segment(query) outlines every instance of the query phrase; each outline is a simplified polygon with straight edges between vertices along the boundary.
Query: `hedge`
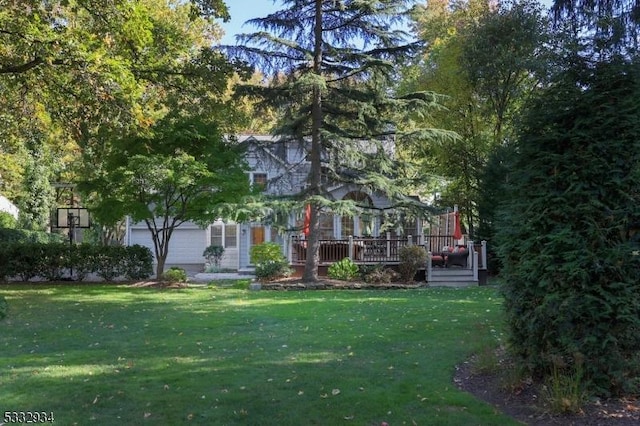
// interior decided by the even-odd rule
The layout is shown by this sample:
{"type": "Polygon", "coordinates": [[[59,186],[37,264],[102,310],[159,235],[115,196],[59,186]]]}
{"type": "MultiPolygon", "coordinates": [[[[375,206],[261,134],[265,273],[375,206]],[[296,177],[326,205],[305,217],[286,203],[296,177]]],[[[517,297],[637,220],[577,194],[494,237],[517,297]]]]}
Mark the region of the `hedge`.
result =
{"type": "Polygon", "coordinates": [[[48,244],[32,242],[14,243],[0,245],[0,280],[17,279],[28,281],[35,277],[50,281],[58,281],[62,279],[69,278],[81,281],[85,279],[88,274],[94,273],[106,281],[111,281],[121,277],[132,280],[149,277],[153,271],[153,257],[151,251],[146,247],[137,245],[126,247],[119,246],[71,245],[63,243],[52,243],[48,244]]]}

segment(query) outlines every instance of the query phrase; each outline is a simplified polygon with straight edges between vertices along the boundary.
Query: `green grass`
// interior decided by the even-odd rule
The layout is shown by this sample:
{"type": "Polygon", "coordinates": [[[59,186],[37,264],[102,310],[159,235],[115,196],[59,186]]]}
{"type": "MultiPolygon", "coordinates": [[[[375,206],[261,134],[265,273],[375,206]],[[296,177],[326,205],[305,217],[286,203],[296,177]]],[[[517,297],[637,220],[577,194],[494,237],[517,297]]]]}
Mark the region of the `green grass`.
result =
{"type": "Polygon", "coordinates": [[[456,389],[452,382],[454,366],[501,335],[501,301],[495,288],[409,290],[405,291],[352,291],[256,292],[210,287],[164,290],[98,285],[31,286],[9,285],[0,287],[9,304],[9,315],[0,325],[0,411],[53,411],[57,425],[163,424],[242,425],[376,425],[386,422],[391,425],[505,425],[516,423],[470,395],[456,389]]]}

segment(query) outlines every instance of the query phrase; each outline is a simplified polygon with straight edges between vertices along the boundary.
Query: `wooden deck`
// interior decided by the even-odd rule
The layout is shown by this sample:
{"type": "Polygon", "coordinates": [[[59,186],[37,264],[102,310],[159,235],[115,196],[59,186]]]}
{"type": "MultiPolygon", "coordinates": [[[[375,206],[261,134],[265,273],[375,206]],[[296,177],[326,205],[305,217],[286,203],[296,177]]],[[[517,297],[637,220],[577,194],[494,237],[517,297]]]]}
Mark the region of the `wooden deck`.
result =
{"type": "MultiPolygon", "coordinates": [[[[350,237],[346,239],[324,239],[320,241],[320,259],[319,270],[321,275],[325,274],[328,266],[345,258],[349,258],[358,265],[383,265],[392,267],[400,263],[399,252],[401,248],[410,245],[419,245],[427,250],[429,260],[423,269],[425,278],[429,285],[440,286],[461,286],[478,285],[486,272],[486,241],[479,244],[468,241],[466,245],[474,247],[469,253],[464,266],[457,266],[445,267],[438,262],[430,260],[432,256],[440,254],[444,247],[454,246],[454,239],[449,236],[444,236],[392,237],[388,235],[378,238],[350,237]]],[[[299,270],[304,266],[307,256],[307,241],[294,236],[291,240],[288,249],[289,262],[294,269],[299,270]]]]}

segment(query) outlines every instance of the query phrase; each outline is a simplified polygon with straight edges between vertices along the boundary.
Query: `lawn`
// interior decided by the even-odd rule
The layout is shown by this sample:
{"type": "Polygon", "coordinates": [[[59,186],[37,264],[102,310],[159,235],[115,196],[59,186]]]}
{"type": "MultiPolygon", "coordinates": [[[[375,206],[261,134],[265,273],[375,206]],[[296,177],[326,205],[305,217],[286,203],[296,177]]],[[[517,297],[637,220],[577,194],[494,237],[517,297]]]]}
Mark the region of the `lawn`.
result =
{"type": "Polygon", "coordinates": [[[501,335],[501,300],[495,287],[377,291],[324,291],[276,292],[213,288],[158,289],[96,284],[51,286],[4,285],[0,290],[9,303],[9,316],[0,323],[0,411],[52,411],[57,425],[164,424],[241,425],[381,425],[494,425],[516,424],[486,404],[456,389],[451,380],[456,365],[473,353],[496,345],[501,335]]]}

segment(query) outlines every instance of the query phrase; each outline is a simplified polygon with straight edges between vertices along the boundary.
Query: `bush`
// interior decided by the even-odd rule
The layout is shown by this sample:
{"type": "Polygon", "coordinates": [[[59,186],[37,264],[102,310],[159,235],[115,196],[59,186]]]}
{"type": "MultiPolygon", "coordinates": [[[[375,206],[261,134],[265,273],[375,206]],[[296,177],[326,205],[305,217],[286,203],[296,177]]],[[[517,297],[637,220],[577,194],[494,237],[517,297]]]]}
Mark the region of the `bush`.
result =
{"type": "Polygon", "coordinates": [[[400,248],[399,253],[399,258],[400,262],[399,267],[399,271],[401,279],[406,282],[411,282],[414,280],[415,276],[419,269],[426,266],[427,258],[427,254],[425,248],[418,246],[412,245],[410,246],[405,246],[400,248]]]}
{"type": "Polygon", "coordinates": [[[255,268],[255,274],[257,279],[261,281],[271,281],[291,275],[292,271],[289,267],[287,260],[269,260],[262,263],[258,263],[255,268]]]}
{"type": "Polygon", "coordinates": [[[0,320],[4,319],[7,316],[8,312],[8,305],[5,298],[2,296],[0,296],[0,320]]]}
{"type": "Polygon", "coordinates": [[[15,229],[17,225],[17,221],[14,217],[14,216],[9,213],[2,211],[0,211],[0,228],[4,228],[15,229]]]}
{"type": "Polygon", "coordinates": [[[213,271],[219,271],[221,261],[224,256],[224,247],[215,245],[210,245],[204,250],[203,254],[209,266],[207,269],[212,266],[213,271]]]}
{"type": "Polygon", "coordinates": [[[38,255],[40,244],[29,242],[31,243],[15,244],[11,244],[7,246],[8,265],[7,266],[7,276],[11,277],[15,276],[19,276],[22,281],[28,281],[39,273],[38,268],[34,266],[38,264],[38,255]]]}
{"type": "Polygon", "coordinates": [[[23,281],[27,281],[37,276],[53,281],[59,280],[67,273],[73,272],[76,279],[83,280],[88,273],[94,272],[108,282],[125,275],[128,279],[139,279],[148,277],[152,274],[153,256],[148,248],[137,245],[129,247],[116,246],[70,245],[63,243],[51,243],[47,244],[30,242],[24,243],[12,243],[0,246],[0,281],[17,276],[23,281]]]}
{"type": "Polygon", "coordinates": [[[267,242],[258,244],[251,247],[250,252],[250,259],[252,264],[256,265],[270,261],[286,261],[281,248],[278,244],[271,242],[267,242]]]}
{"type": "Polygon", "coordinates": [[[384,284],[389,283],[398,279],[400,275],[395,271],[391,269],[385,268],[381,265],[373,265],[375,266],[364,267],[361,271],[361,275],[363,280],[368,283],[379,284],[384,284]]]}
{"type": "Polygon", "coordinates": [[[71,266],[71,246],[63,243],[56,243],[52,244],[35,244],[33,247],[37,262],[34,266],[38,276],[45,278],[50,281],[57,281],[61,280],[65,272],[71,266]]]}
{"type": "Polygon", "coordinates": [[[42,231],[35,231],[20,229],[12,229],[0,227],[0,240],[4,243],[39,243],[43,244],[50,243],[60,243],[65,242],[65,238],[62,234],[41,232],[42,231]]]}
{"type": "Polygon", "coordinates": [[[565,371],[575,370],[578,358],[584,371],[580,376],[588,392],[603,396],[640,392],[640,258],[634,255],[633,235],[640,224],[640,104],[640,76],[637,64],[626,64],[617,59],[594,66],[578,61],[528,107],[515,148],[517,154],[509,165],[510,175],[504,202],[500,205],[496,235],[497,251],[502,262],[503,291],[510,346],[519,364],[527,366],[529,374],[545,379],[553,378],[554,367],[560,363],[565,371]]]}
{"type": "Polygon", "coordinates": [[[289,276],[292,272],[284,255],[281,248],[278,244],[271,242],[265,242],[252,247],[250,251],[251,262],[255,265],[255,270],[256,278],[261,281],[270,281],[289,276]]]}
{"type": "Polygon", "coordinates": [[[91,246],[92,248],[95,273],[106,281],[112,281],[119,277],[124,275],[126,271],[126,258],[127,256],[126,247],[120,246],[91,246]]]}
{"type": "Polygon", "coordinates": [[[124,274],[127,279],[134,280],[147,278],[153,274],[153,255],[148,247],[137,245],[126,247],[126,253],[124,269],[124,274]]]}
{"type": "Polygon", "coordinates": [[[187,280],[187,274],[185,270],[181,268],[177,267],[172,267],[168,270],[162,274],[162,280],[171,283],[185,283],[187,280]]]}
{"type": "Polygon", "coordinates": [[[350,258],[345,258],[341,260],[332,264],[328,269],[328,276],[333,279],[348,281],[355,279],[359,274],[359,268],[350,258]]]}
{"type": "Polygon", "coordinates": [[[94,259],[96,246],[85,244],[75,245],[71,246],[70,257],[71,264],[73,268],[73,273],[76,279],[80,281],[84,280],[89,273],[96,272],[95,262],[94,259]]]}

